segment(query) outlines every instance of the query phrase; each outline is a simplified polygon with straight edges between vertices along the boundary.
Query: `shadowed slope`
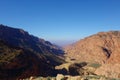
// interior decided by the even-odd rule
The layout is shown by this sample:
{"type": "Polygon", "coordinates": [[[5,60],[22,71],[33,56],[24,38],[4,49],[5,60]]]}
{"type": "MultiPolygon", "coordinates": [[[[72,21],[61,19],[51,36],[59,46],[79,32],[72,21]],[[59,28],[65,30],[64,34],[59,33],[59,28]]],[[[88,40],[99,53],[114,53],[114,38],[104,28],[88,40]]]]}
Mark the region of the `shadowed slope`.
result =
{"type": "Polygon", "coordinates": [[[55,76],[57,74],[54,68],[55,66],[60,64],[64,62],[65,61],[58,56],[64,54],[64,52],[56,46],[47,41],[38,38],[28,34],[28,32],[23,31],[25,30],[13,28],[2,25],[0,25],[0,79],[4,79],[13,80],[17,78],[26,78],[32,76],[55,76]]]}

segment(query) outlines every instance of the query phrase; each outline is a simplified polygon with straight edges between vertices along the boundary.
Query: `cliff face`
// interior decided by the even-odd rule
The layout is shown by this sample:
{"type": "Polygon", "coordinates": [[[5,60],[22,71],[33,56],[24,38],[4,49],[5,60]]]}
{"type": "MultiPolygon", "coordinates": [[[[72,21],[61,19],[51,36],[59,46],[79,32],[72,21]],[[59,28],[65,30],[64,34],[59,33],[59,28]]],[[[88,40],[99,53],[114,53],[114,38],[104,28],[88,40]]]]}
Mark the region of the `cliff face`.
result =
{"type": "Polygon", "coordinates": [[[119,59],[120,55],[120,32],[118,31],[112,31],[108,32],[101,32],[97,34],[91,36],[81,40],[77,42],[73,45],[65,48],[65,51],[69,57],[74,58],[78,60],[84,61],[88,61],[89,63],[89,61],[102,63],[119,63],[120,61],[120,57],[119,59]]]}
{"type": "Polygon", "coordinates": [[[0,25],[0,79],[3,80],[14,80],[22,78],[26,78],[32,76],[55,76],[56,74],[56,70],[55,72],[54,66],[55,66],[64,62],[64,61],[57,56],[63,54],[63,51],[56,46],[47,41],[44,40],[28,34],[28,32],[24,31],[25,30],[13,28],[2,25],[0,25]]]}

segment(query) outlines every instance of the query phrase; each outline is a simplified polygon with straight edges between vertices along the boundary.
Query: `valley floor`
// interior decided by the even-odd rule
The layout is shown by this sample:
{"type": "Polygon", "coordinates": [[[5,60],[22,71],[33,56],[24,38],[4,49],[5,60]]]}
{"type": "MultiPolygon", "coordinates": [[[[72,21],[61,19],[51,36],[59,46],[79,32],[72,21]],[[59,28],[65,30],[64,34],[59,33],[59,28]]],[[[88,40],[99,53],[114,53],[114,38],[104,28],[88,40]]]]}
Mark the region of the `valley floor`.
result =
{"type": "Polygon", "coordinates": [[[106,77],[102,75],[98,75],[94,74],[95,70],[101,66],[100,64],[96,63],[89,63],[83,62],[72,60],[68,58],[66,58],[66,63],[63,64],[55,67],[56,70],[61,70],[57,75],[56,77],[31,77],[27,79],[24,80],[120,80],[120,78],[114,78],[106,77]]]}

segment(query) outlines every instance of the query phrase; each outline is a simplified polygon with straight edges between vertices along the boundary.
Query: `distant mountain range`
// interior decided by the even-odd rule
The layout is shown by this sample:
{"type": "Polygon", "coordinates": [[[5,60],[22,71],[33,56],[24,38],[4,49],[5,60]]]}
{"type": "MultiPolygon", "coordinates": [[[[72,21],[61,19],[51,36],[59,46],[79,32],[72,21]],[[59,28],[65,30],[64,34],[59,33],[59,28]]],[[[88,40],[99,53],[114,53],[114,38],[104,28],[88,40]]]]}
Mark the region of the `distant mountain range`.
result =
{"type": "Polygon", "coordinates": [[[54,67],[55,66],[64,62],[59,56],[64,54],[64,51],[63,51],[58,47],[57,46],[52,44],[48,41],[45,41],[45,40],[34,36],[29,34],[29,33],[21,29],[12,28],[7,26],[1,25],[0,26],[0,79],[5,80],[14,80],[14,79],[30,77],[32,75],[38,76],[36,75],[45,76],[51,76],[56,75],[56,73],[54,67]]]}

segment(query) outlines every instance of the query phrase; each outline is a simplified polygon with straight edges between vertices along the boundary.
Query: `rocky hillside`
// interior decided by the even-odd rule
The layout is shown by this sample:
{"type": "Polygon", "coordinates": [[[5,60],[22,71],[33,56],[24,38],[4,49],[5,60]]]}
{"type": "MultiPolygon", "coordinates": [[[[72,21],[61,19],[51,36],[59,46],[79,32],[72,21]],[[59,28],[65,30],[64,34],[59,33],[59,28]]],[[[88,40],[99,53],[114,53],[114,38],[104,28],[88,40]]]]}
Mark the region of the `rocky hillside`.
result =
{"type": "Polygon", "coordinates": [[[7,26],[1,25],[0,26],[0,80],[12,80],[20,78],[24,78],[32,76],[55,76],[56,74],[56,72],[54,68],[55,66],[64,62],[58,55],[61,54],[59,55],[63,54],[63,51],[56,46],[51,44],[51,43],[42,39],[40,39],[31,35],[29,35],[29,33],[21,29],[12,28],[7,26]]]}
{"type": "Polygon", "coordinates": [[[69,57],[81,60],[82,61],[90,61],[94,62],[93,61],[101,63],[116,63],[120,62],[120,57],[119,59],[120,55],[120,32],[118,31],[112,31],[108,32],[101,32],[97,34],[91,36],[81,40],[77,42],[71,46],[66,47],[65,50],[65,51],[69,57]]]}
{"type": "Polygon", "coordinates": [[[101,32],[91,36],[85,38],[77,42],[71,46],[66,47],[65,49],[66,55],[72,59],[75,59],[80,61],[93,62],[99,63],[103,65],[103,66],[100,67],[96,72],[96,74],[105,75],[112,77],[119,77],[120,75],[120,71],[119,67],[120,63],[120,31],[111,31],[109,32],[101,32]],[[115,75],[113,75],[113,73],[118,73],[115,75]],[[115,66],[110,66],[113,65],[115,66]]]}
{"type": "Polygon", "coordinates": [[[1,25],[0,26],[0,39],[11,45],[16,46],[22,48],[28,49],[28,50],[37,52],[43,54],[51,53],[59,55],[57,54],[63,54],[63,52],[60,48],[55,45],[51,44],[49,41],[45,41],[45,40],[34,36],[29,34],[29,33],[21,29],[12,28],[7,26],[1,25]]]}
{"type": "Polygon", "coordinates": [[[2,41],[0,41],[0,79],[3,80],[12,80],[21,78],[25,78],[31,76],[36,76],[40,75],[42,76],[55,75],[55,73],[54,75],[55,71],[52,65],[48,63],[47,62],[44,58],[45,57],[40,56],[42,57],[38,57],[37,55],[33,54],[33,52],[20,48],[14,47],[8,45],[2,41]]]}

